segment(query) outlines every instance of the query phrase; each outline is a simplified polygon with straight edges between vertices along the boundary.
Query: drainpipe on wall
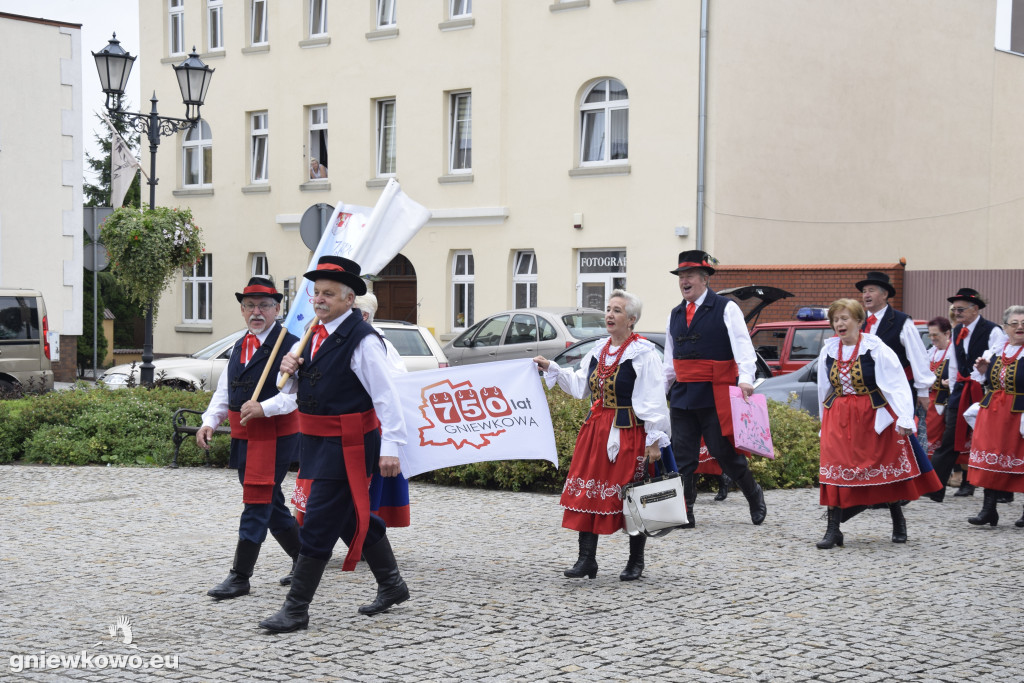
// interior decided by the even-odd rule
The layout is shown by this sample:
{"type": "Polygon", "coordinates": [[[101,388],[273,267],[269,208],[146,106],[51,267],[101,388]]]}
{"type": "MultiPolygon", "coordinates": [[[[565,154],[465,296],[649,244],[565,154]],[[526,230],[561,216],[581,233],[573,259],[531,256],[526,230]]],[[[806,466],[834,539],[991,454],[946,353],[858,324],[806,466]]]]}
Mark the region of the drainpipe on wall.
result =
{"type": "Polygon", "coordinates": [[[696,249],[704,250],[704,215],[705,193],[706,135],[707,94],[707,48],[709,0],[701,0],[700,30],[699,83],[699,89],[698,152],[696,232],[696,249]]]}

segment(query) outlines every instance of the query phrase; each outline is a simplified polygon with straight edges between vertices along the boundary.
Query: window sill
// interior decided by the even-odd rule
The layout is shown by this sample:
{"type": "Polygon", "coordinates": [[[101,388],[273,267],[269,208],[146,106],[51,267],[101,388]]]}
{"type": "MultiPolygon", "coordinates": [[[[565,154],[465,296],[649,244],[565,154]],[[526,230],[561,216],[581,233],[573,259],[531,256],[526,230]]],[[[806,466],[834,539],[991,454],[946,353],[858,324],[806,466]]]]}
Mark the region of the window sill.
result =
{"type": "Polygon", "coordinates": [[[384,177],[373,178],[366,181],[366,187],[370,189],[382,188],[386,186],[389,180],[394,176],[384,177]]]}
{"type": "Polygon", "coordinates": [[[447,174],[438,177],[438,184],[449,184],[472,183],[474,180],[474,173],[461,173],[459,174],[447,174]]]}
{"type": "Polygon", "coordinates": [[[201,54],[200,57],[205,60],[210,59],[217,59],[226,57],[226,50],[222,48],[220,49],[214,50],[207,52],[201,54]]]}
{"type": "Polygon", "coordinates": [[[466,18],[453,19],[439,23],[438,28],[442,31],[450,31],[466,29],[474,27],[476,18],[470,17],[466,18]]]}
{"type": "Polygon", "coordinates": [[[212,323],[186,323],[175,325],[175,332],[209,334],[213,332],[213,328],[212,323]]]}
{"type": "Polygon", "coordinates": [[[576,9],[587,8],[590,6],[590,0],[564,0],[549,6],[549,11],[554,13],[576,9]]]}
{"type": "Polygon", "coordinates": [[[300,48],[305,49],[330,46],[331,40],[330,36],[319,36],[299,41],[298,45],[300,48]]]}
{"type": "Polygon", "coordinates": [[[331,184],[329,180],[313,180],[302,183],[299,187],[300,191],[306,192],[327,191],[331,190],[331,184]]]}
{"type": "Polygon", "coordinates": [[[272,190],[268,182],[263,184],[252,184],[241,187],[241,191],[246,194],[268,193],[272,190]]]}
{"type": "Polygon", "coordinates": [[[161,64],[179,64],[189,58],[187,53],[183,53],[176,55],[172,55],[162,58],[160,61],[161,64]]]}
{"type": "Polygon", "coordinates": [[[629,175],[632,167],[628,164],[610,164],[602,166],[593,166],[574,168],[569,170],[569,177],[575,177],[609,176],[620,175],[629,175]]]}
{"type": "Polygon", "coordinates": [[[251,46],[243,47],[241,51],[243,55],[244,54],[264,53],[270,51],[270,44],[263,44],[259,45],[255,45],[251,46]]]}
{"type": "Polygon", "coordinates": [[[382,40],[396,38],[399,36],[399,29],[396,27],[392,28],[377,29],[366,33],[365,36],[368,41],[382,40]]]}
{"type": "Polygon", "coordinates": [[[187,197],[210,196],[214,195],[214,187],[199,187],[193,188],[189,187],[189,188],[176,189],[172,191],[172,195],[176,197],[187,197]]]}

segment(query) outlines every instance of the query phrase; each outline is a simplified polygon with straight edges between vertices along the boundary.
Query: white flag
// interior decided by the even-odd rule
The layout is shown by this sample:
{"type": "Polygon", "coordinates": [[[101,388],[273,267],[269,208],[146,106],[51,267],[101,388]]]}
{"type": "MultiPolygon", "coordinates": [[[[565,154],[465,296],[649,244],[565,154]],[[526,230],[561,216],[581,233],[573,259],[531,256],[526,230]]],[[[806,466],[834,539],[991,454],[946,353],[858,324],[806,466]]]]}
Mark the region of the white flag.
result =
{"type": "MultiPolygon", "coordinates": [[[[320,257],[324,255],[340,256],[359,263],[362,276],[375,275],[392,260],[430,218],[431,212],[405,195],[397,181],[391,177],[373,209],[359,205],[337,204],[310,262],[308,270],[314,270],[320,257]]],[[[298,288],[295,302],[290,308],[284,326],[295,335],[301,337],[305,327],[313,319],[312,298],[312,283],[303,278],[298,288]]]]}
{"type": "Polygon", "coordinates": [[[135,177],[136,171],[141,170],[141,166],[128,145],[114,127],[105,112],[100,112],[112,133],[111,142],[111,206],[115,208],[122,206],[125,196],[135,177]]]}

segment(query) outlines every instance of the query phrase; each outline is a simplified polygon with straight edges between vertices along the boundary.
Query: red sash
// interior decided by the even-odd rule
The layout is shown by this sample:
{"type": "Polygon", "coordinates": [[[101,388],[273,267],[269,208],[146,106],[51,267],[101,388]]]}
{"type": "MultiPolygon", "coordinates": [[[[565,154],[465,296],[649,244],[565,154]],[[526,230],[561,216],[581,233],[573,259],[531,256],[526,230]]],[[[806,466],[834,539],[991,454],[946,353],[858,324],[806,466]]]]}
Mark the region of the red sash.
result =
{"type": "Polygon", "coordinates": [[[380,427],[375,411],[371,409],[362,413],[353,413],[338,415],[313,415],[299,412],[299,431],[308,436],[341,437],[345,468],[353,501],[353,506],[356,518],[356,531],[343,564],[342,571],[353,571],[362,553],[363,543],[368,530],[370,517],[369,478],[366,473],[364,435],[380,427]]]}
{"type": "Polygon", "coordinates": [[[232,438],[247,441],[247,451],[243,487],[243,504],[268,504],[272,502],[276,461],[276,438],[294,434],[298,431],[298,420],[296,411],[277,416],[251,419],[244,426],[240,424],[240,411],[228,411],[232,438]]]}
{"type": "Polygon", "coordinates": [[[969,378],[958,374],[958,379],[964,383],[957,412],[954,449],[958,452],[968,451],[967,442],[970,428],[963,416],[964,412],[974,403],[982,399],[984,390],[981,384],[969,378]]]}
{"type": "Polygon", "coordinates": [[[722,435],[735,445],[729,387],[735,385],[738,379],[738,367],[735,360],[719,361],[702,359],[692,360],[673,359],[673,364],[677,382],[711,382],[715,405],[721,427],[722,435]]]}

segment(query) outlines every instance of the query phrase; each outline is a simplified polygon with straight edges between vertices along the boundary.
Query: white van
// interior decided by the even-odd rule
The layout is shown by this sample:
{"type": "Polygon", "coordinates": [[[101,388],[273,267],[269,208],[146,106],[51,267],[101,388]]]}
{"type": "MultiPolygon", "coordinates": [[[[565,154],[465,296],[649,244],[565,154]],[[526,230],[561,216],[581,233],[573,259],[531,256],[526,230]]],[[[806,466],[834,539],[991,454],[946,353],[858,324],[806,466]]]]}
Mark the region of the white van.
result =
{"type": "Polygon", "coordinates": [[[49,330],[46,310],[42,295],[39,291],[24,289],[10,289],[0,288],[0,397],[17,386],[28,389],[49,391],[53,389],[54,379],[51,366],[50,351],[47,335],[49,330]]]}

